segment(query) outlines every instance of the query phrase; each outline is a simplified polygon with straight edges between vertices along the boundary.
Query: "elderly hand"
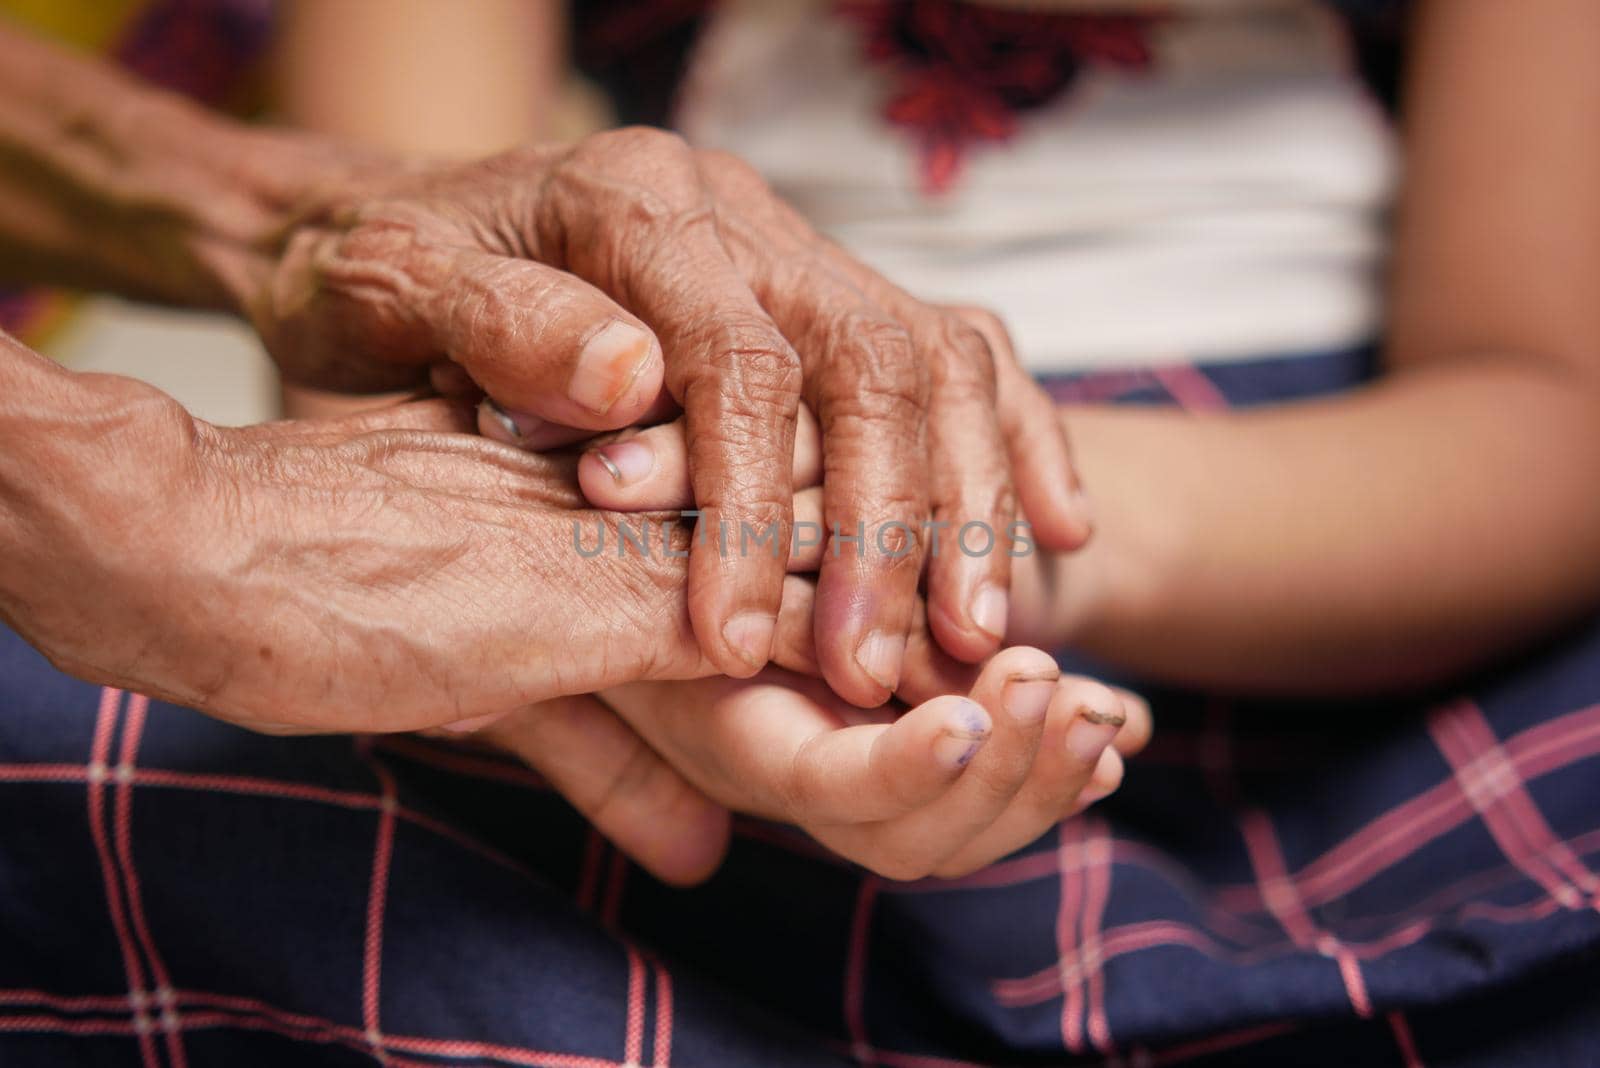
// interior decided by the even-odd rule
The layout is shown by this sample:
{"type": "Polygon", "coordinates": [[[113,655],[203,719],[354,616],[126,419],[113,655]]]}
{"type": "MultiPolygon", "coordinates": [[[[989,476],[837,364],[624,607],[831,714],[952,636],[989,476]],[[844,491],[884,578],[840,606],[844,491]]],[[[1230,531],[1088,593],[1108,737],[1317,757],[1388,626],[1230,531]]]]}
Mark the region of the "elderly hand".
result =
{"type": "MultiPolygon", "coordinates": [[[[225,429],[198,422],[160,392],[128,379],[68,374],[20,351],[3,353],[5,370],[25,374],[23,410],[0,404],[0,415],[13,424],[0,474],[11,503],[0,525],[6,549],[0,575],[0,612],[57,664],[73,674],[177,701],[255,729],[369,731],[417,729],[502,713],[542,700],[647,678],[689,678],[713,673],[690,632],[684,594],[686,560],[665,554],[662,526],[651,524],[652,552],[618,555],[616,517],[582,508],[569,461],[547,460],[468,434],[471,410],[443,401],[412,403],[346,420],[225,429]],[[574,538],[590,549],[604,526],[609,552],[591,559],[580,555],[574,538]]],[[[810,628],[809,604],[790,614],[795,628],[810,628]]]]}
{"type": "Polygon", "coordinates": [[[789,467],[797,406],[803,398],[821,423],[825,523],[848,538],[864,529],[864,545],[826,556],[820,574],[817,637],[822,670],[837,693],[860,705],[877,705],[895,689],[924,562],[932,625],[943,647],[969,662],[994,652],[1005,629],[1010,558],[1004,550],[1019,501],[1041,545],[1073,549],[1089,532],[1062,434],[1047,401],[1011,360],[959,315],[916,302],[820,238],[746,167],[723,155],[694,151],[666,133],[636,128],[596,135],[569,147],[521,149],[471,166],[355,167],[304,200],[277,242],[278,255],[243,302],[290,379],[339,388],[382,388],[412,383],[430,365],[456,366],[495,399],[482,421],[487,433],[534,448],[570,439],[574,432],[620,427],[680,404],[686,413],[689,475],[705,532],[728,531],[729,551],[720,553],[714,535],[696,543],[690,564],[689,619],[705,653],[724,674],[747,677],[768,663],[780,598],[792,494],[789,467]],[[999,542],[996,550],[973,557],[954,548],[955,533],[967,522],[986,523],[999,542]],[[737,551],[742,523],[758,534],[776,525],[778,546],[737,551]]]}

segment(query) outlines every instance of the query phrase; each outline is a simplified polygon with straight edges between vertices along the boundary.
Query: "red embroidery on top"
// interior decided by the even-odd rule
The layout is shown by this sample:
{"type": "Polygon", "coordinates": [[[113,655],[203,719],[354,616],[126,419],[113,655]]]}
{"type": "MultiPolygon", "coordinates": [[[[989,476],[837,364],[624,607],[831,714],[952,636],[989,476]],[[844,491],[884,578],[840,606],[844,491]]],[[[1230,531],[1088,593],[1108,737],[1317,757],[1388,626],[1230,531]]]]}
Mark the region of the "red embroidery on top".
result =
{"type": "Polygon", "coordinates": [[[897,83],[883,110],[887,120],[914,133],[920,142],[923,190],[938,194],[951,188],[958,177],[966,152],[974,143],[1003,141],[1015,133],[1016,114],[1052,102],[1087,64],[1098,63],[1129,69],[1147,69],[1153,61],[1146,34],[1162,15],[1078,15],[997,9],[954,0],[837,0],[838,12],[862,26],[866,58],[890,69],[897,83]]]}

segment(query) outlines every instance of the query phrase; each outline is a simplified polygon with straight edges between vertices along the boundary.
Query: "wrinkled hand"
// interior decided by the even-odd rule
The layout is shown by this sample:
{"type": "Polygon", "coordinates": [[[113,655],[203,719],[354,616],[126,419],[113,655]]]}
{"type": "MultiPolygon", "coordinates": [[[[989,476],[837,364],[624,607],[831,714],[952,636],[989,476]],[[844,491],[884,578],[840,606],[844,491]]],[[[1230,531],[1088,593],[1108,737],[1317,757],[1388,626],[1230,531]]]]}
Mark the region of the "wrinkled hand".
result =
{"type": "Polygon", "coordinates": [[[821,568],[816,633],[822,668],[834,690],[859,705],[878,705],[898,683],[914,597],[926,562],[930,620],[942,646],[967,661],[993,653],[1005,628],[1009,559],[1003,549],[974,557],[952,549],[953,536],[965,522],[985,522],[1004,546],[1020,503],[1041,545],[1073,549],[1088,533],[1064,441],[1049,404],[1010,358],[960,315],[918,303],[820,238],[746,167],[724,155],[693,151],[671,134],[635,129],[599,134],[570,147],[522,149],[475,165],[362,169],[304,204],[250,310],[268,345],[292,380],[342,388],[384,388],[413,383],[427,366],[456,366],[499,403],[482,420],[486,432],[533,447],[570,439],[572,431],[617,428],[680,405],[686,414],[689,474],[705,531],[779,528],[779,552],[719,553],[712,537],[693,547],[688,616],[702,648],[719,671],[746,678],[768,662],[780,599],[792,493],[789,468],[797,405],[805,399],[822,428],[823,514],[829,529],[867,531],[864,550],[829,554],[821,568]]]}
{"type": "MultiPolygon", "coordinates": [[[[692,638],[684,594],[686,560],[666,555],[657,523],[651,552],[617,555],[616,517],[582,508],[569,460],[544,459],[469,434],[471,410],[442,400],[412,403],[338,421],[223,429],[195,420],[171,399],[130,379],[76,377],[98,398],[68,429],[86,440],[29,510],[29,556],[16,602],[5,607],[27,637],[70,673],[173,700],[258,730],[404,731],[495,715],[545,699],[648,678],[690,678],[714,673],[692,638]],[[604,526],[611,551],[587,560],[575,548],[575,523],[589,546],[604,526]]],[[[790,613],[790,629],[809,630],[809,605],[790,613]]]]}
{"type": "Polygon", "coordinates": [[[710,679],[684,683],[638,683],[583,700],[548,703],[504,718],[483,736],[538,768],[604,833],[645,867],[672,883],[695,882],[713,871],[727,844],[727,809],[795,824],[831,850],[891,879],[962,875],[1029,844],[1055,823],[1114,791],[1122,776],[1122,756],[1136,753],[1149,737],[1149,708],[1137,697],[1082,678],[1060,678],[1052,658],[1037,650],[1016,647],[998,654],[976,676],[968,695],[935,697],[897,716],[887,708],[865,713],[834,697],[821,682],[771,668],[752,680],[710,679]],[[582,737],[587,759],[574,762],[572,737],[582,737]]]}

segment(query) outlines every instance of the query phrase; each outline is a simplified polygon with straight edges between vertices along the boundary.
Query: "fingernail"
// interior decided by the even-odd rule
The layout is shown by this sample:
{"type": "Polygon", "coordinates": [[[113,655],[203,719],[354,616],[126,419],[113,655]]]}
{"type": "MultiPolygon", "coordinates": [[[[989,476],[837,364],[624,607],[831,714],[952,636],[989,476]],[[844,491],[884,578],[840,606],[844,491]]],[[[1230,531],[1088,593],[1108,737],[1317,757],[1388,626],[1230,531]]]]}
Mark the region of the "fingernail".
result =
{"type": "Polygon", "coordinates": [[[769,661],[776,621],[772,615],[757,611],[747,611],[736,614],[723,625],[722,632],[726,643],[750,665],[760,667],[769,661]]]}
{"type": "Polygon", "coordinates": [[[970,762],[990,736],[993,724],[986,710],[975,702],[962,698],[951,712],[945,728],[933,744],[935,759],[943,766],[953,769],[963,767],[970,762]]]}
{"type": "Polygon", "coordinates": [[[1008,614],[1008,597],[1006,592],[995,584],[986,582],[979,586],[971,601],[970,610],[973,621],[980,629],[998,639],[1004,639],[1008,614]]]}
{"type": "Polygon", "coordinates": [[[492,399],[486,397],[479,405],[479,430],[484,436],[512,445],[521,445],[525,438],[546,423],[540,417],[527,413],[509,411],[503,408],[492,399]]]}
{"type": "Polygon", "coordinates": [[[1018,675],[1007,680],[1003,692],[1004,705],[1008,715],[1019,724],[1029,725],[1041,721],[1045,716],[1058,679],[1058,673],[1018,675]]]}
{"type": "Polygon", "coordinates": [[[643,481],[653,472],[655,465],[654,451],[647,445],[635,440],[625,440],[611,443],[596,449],[593,453],[619,486],[627,487],[643,481]]]}
{"type": "Polygon", "coordinates": [[[880,629],[869,633],[856,648],[855,660],[861,668],[872,680],[892,693],[898,684],[906,640],[903,635],[893,635],[880,629]]]}
{"type": "Polygon", "coordinates": [[[573,401],[598,414],[605,414],[624,394],[654,357],[655,345],[651,334],[621,320],[613,320],[589,338],[583,348],[569,385],[568,395],[573,401]]]}
{"type": "Polygon", "coordinates": [[[1064,744],[1074,756],[1086,763],[1094,763],[1111,742],[1126,720],[1121,713],[1104,712],[1087,705],[1081,705],[1066,735],[1064,744]]]}

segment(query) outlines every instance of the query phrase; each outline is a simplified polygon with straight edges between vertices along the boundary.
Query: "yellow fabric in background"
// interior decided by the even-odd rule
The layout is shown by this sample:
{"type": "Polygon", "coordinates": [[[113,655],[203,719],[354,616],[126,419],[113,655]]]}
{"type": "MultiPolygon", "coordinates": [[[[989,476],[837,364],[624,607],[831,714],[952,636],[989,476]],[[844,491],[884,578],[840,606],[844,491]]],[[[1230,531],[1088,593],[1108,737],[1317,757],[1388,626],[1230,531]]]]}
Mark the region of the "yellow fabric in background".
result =
{"type": "MultiPolygon", "coordinates": [[[[0,17],[33,33],[91,54],[104,54],[114,47],[131,21],[144,4],[144,0],[0,0],[0,17]]],[[[24,322],[11,324],[19,329],[20,339],[32,348],[42,348],[67,320],[76,302],[75,296],[55,291],[34,290],[24,322]]]]}
{"type": "Polygon", "coordinates": [[[36,33],[89,52],[103,53],[117,41],[135,13],[143,6],[143,0],[0,0],[0,15],[36,33]]]}

